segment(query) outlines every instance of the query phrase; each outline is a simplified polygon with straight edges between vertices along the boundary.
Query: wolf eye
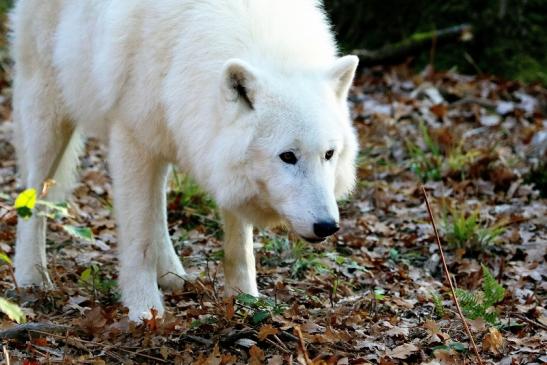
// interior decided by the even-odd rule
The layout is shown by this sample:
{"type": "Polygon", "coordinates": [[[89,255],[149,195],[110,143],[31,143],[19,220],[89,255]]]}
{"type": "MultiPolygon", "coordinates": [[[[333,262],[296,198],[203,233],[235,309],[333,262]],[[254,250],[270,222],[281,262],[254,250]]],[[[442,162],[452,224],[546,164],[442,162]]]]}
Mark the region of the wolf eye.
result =
{"type": "Polygon", "coordinates": [[[334,150],[330,150],[325,153],[325,158],[326,160],[330,160],[333,156],[334,152],[334,150]]]}
{"type": "Polygon", "coordinates": [[[279,156],[282,161],[288,164],[289,164],[293,165],[297,163],[298,159],[297,158],[293,152],[288,151],[288,152],[281,153],[279,156]]]}

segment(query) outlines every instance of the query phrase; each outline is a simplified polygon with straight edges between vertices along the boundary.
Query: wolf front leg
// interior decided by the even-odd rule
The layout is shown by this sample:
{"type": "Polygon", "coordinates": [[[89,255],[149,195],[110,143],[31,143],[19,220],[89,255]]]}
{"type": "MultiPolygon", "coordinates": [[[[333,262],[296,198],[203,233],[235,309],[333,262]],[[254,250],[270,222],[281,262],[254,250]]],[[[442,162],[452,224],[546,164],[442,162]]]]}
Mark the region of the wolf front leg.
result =
{"type": "Polygon", "coordinates": [[[234,295],[241,292],[256,296],[260,295],[257,288],[255,260],[253,249],[253,226],[236,215],[223,209],[224,231],[225,236],[224,243],[224,261],[225,283],[225,292],[226,296],[234,295]]]}
{"type": "Polygon", "coordinates": [[[128,307],[130,320],[139,322],[144,318],[150,318],[153,307],[159,316],[163,315],[164,310],[157,282],[158,261],[161,254],[161,241],[166,238],[164,194],[166,175],[168,171],[168,164],[160,158],[148,152],[144,146],[132,136],[132,132],[116,124],[111,130],[109,159],[113,181],[114,205],[118,228],[118,244],[120,267],[119,281],[124,305],[128,307]]]}

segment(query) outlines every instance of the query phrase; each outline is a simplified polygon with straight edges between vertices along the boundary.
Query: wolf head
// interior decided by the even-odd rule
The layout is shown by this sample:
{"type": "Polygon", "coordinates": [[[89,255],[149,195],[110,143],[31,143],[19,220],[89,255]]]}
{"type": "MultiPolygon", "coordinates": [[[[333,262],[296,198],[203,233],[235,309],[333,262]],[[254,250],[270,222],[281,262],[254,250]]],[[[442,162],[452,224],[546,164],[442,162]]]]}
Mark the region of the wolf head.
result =
{"type": "Polygon", "coordinates": [[[280,218],[287,222],[298,235],[309,241],[320,241],[338,230],[339,216],[337,201],[352,190],[355,180],[355,160],[358,149],[357,139],[349,118],[346,99],[359,61],[356,56],[346,56],[336,60],[330,67],[322,70],[295,72],[277,72],[237,59],[227,60],[222,73],[223,132],[231,136],[225,153],[231,161],[230,170],[220,176],[230,175],[215,194],[220,206],[238,206],[252,205],[261,209],[254,209],[250,218],[257,222],[280,218]]]}

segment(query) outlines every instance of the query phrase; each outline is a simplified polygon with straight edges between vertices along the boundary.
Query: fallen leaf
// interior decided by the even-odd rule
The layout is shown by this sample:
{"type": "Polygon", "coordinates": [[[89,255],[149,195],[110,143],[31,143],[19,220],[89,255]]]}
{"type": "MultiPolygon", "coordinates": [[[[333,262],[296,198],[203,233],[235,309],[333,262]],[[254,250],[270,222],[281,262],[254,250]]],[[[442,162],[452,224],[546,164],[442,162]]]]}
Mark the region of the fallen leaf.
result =
{"type": "Polygon", "coordinates": [[[249,362],[250,365],[262,365],[265,357],[264,351],[255,345],[250,348],[249,353],[250,357],[249,362]]]}
{"type": "Polygon", "coordinates": [[[484,351],[489,351],[495,354],[499,354],[502,352],[504,344],[504,340],[502,335],[497,328],[491,327],[488,334],[485,335],[483,339],[482,346],[484,351]]]}
{"type": "Polygon", "coordinates": [[[274,355],[273,357],[269,359],[267,364],[270,365],[283,365],[283,357],[279,355],[274,355]]]}
{"type": "Polygon", "coordinates": [[[265,340],[268,336],[273,335],[275,335],[279,333],[279,330],[276,328],[269,324],[265,325],[263,325],[260,329],[258,335],[259,340],[261,341],[265,340]]]}
{"type": "Polygon", "coordinates": [[[411,343],[407,343],[397,347],[391,350],[387,351],[386,355],[392,358],[400,359],[403,360],[407,358],[414,353],[420,350],[419,349],[416,345],[415,345],[411,343]]]}

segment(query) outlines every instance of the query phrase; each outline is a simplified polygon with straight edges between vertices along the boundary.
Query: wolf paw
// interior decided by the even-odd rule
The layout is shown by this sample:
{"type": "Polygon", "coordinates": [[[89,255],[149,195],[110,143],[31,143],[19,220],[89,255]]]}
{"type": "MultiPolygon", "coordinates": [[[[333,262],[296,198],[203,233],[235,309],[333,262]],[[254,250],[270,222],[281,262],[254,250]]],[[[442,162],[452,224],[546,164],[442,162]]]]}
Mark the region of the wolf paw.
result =
{"type": "Polygon", "coordinates": [[[162,318],[164,314],[164,309],[163,305],[161,301],[156,303],[150,303],[146,302],[129,304],[125,305],[129,308],[129,315],[128,313],[129,320],[138,324],[142,323],[145,320],[149,320],[153,318],[162,318]]]}
{"type": "Polygon", "coordinates": [[[27,270],[21,270],[16,267],[15,274],[15,279],[18,286],[23,288],[30,287],[37,287],[41,288],[45,290],[50,290],[54,288],[54,285],[51,280],[48,273],[45,271],[39,271],[35,269],[27,270]]]}
{"type": "Polygon", "coordinates": [[[225,297],[236,296],[242,293],[245,293],[258,298],[260,297],[264,297],[256,288],[256,286],[249,285],[245,290],[228,285],[227,286],[226,284],[224,294],[225,292],[225,297]]]}

